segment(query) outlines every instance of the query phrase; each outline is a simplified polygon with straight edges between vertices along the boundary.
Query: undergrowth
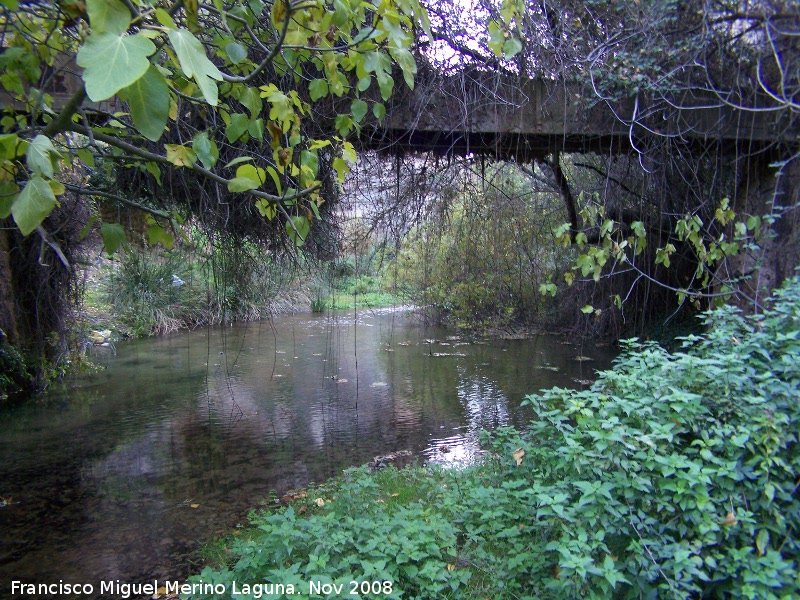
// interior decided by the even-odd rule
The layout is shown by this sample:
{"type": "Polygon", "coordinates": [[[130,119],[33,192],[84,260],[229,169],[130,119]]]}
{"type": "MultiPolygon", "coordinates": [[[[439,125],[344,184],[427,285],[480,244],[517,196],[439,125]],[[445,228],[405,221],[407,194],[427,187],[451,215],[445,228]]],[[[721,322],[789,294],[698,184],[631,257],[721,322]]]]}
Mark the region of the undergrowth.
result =
{"type": "Polygon", "coordinates": [[[392,582],[373,598],[722,598],[787,599],[800,596],[799,554],[800,420],[800,282],[792,280],[778,294],[770,309],[756,317],[744,318],[728,307],[705,315],[706,334],[684,338],[682,349],[670,354],[655,343],[629,342],[612,370],[603,372],[589,391],[554,389],[525,399],[538,416],[524,432],[506,427],[485,438],[495,458],[458,472],[422,467],[373,473],[361,467],[324,486],[310,488],[307,496],[288,507],[251,513],[251,527],[227,547],[229,560],[215,569],[209,567],[190,581],[221,584],[226,593],[201,597],[231,598],[232,582],[295,584],[294,598],[309,598],[311,581],[345,584],[345,598],[351,581],[392,582]]]}

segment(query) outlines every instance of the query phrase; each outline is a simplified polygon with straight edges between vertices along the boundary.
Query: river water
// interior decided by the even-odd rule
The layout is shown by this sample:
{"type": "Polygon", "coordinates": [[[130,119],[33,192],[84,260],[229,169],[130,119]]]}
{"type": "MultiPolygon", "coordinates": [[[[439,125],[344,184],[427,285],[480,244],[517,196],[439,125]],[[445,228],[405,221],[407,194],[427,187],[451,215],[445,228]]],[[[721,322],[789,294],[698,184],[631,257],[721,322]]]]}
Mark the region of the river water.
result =
{"type": "Polygon", "coordinates": [[[408,449],[419,459],[446,464],[469,460],[478,451],[477,432],[505,425],[523,427],[531,415],[519,404],[526,394],[554,386],[581,387],[612,360],[611,349],[571,344],[554,336],[541,336],[520,340],[480,340],[423,324],[419,318],[398,309],[369,312],[286,316],[273,320],[120,343],[114,348],[93,348],[89,358],[103,370],[55,386],[39,401],[0,411],[0,586],[1,598],[11,598],[11,583],[92,583],[96,592],[104,580],[134,583],[181,579],[203,568],[196,551],[203,542],[245,521],[248,510],[289,491],[330,478],[350,466],[362,464],[377,456],[408,449]]]}

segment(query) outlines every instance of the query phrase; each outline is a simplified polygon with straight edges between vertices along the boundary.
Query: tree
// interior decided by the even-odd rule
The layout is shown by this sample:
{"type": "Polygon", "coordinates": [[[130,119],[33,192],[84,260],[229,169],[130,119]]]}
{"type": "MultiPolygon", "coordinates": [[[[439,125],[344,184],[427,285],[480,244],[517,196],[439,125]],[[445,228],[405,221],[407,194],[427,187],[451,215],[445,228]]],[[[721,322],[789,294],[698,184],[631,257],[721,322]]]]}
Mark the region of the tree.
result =
{"type": "MultiPolygon", "coordinates": [[[[0,86],[5,106],[0,124],[0,219],[11,219],[17,230],[2,228],[4,260],[0,262],[0,275],[13,289],[3,289],[3,329],[14,331],[14,316],[13,262],[8,259],[22,241],[38,235],[44,250],[65,270],[71,267],[46,220],[68,195],[110,200],[146,213],[148,241],[172,247],[177,225],[192,215],[216,228],[232,228],[237,235],[268,239],[281,234],[297,247],[306,243],[356,156],[348,137],[357,130],[369,111],[379,120],[395,87],[396,64],[408,86],[413,86],[416,63],[411,51],[416,29],[428,29],[427,15],[417,0],[333,0],[178,0],[174,2],[141,0],[32,1],[2,0],[0,4],[0,86]]],[[[106,249],[112,253],[126,238],[122,224],[104,221],[100,229],[106,249]]]]}

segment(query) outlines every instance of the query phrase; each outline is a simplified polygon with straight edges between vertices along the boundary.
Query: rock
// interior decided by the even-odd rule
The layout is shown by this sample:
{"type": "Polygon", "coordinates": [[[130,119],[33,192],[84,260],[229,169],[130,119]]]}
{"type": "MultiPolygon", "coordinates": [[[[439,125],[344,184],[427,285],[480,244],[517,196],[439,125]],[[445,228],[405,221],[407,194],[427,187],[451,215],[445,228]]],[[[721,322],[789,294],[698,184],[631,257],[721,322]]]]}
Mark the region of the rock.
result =
{"type": "Polygon", "coordinates": [[[398,459],[409,458],[412,456],[412,452],[408,450],[403,450],[388,454],[388,455],[374,457],[372,461],[367,463],[371,470],[379,470],[397,462],[398,459]]]}

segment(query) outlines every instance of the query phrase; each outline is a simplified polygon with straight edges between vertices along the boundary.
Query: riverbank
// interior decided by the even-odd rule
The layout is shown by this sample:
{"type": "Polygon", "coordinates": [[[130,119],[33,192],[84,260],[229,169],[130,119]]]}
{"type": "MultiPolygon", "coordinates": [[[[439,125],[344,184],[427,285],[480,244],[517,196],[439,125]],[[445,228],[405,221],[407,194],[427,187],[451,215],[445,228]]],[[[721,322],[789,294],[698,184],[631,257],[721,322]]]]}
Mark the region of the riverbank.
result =
{"type": "Polygon", "coordinates": [[[672,355],[653,343],[629,343],[613,369],[602,373],[590,390],[578,392],[557,387],[526,399],[537,415],[526,431],[502,427],[482,440],[494,458],[468,468],[448,470],[427,466],[374,471],[367,467],[352,470],[322,486],[312,487],[285,507],[251,512],[250,525],[218,542],[218,564],[189,579],[195,598],[229,597],[232,592],[283,598],[340,597],[355,593],[384,598],[591,598],[685,597],[790,599],[800,594],[800,509],[796,495],[800,464],[800,363],[800,282],[786,285],[775,304],[757,318],[744,319],[726,308],[706,317],[707,335],[686,339],[682,350],[672,355]]]}
{"type": "Polygon", "coordinates": [[[111,259],[98,255],[84,272],[81,301],[76,315],[79,331],[78,336],[87,344],[97,344],[152,335],[162,335],[227,322],[247,322],[289,314],[330,310],[372,309],[403,305],[401,299],[385,291],[378,278],[345,276],[332,283],[322,284],[317,274],[296,267],[251,269],[248,275],[235,282],[227,281],[216,266],[209,271],[200,267],[197,251],[186,252],[185,260],[159,250],[146,251],[128,249],[111,259]]]}

